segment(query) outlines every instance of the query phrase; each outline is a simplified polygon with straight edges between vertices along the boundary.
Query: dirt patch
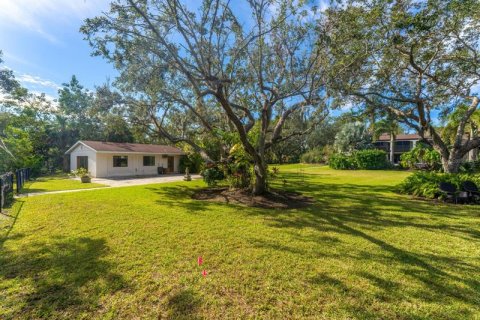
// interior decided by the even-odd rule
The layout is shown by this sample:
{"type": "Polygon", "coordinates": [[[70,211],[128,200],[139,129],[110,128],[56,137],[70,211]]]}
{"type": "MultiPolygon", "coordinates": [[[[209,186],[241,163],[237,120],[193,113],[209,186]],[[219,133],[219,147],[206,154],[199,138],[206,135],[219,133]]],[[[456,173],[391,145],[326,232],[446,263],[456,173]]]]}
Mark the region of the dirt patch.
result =
{"type": "Polygon", "coordinates": [[[241,204],[252,207],[256,207],[272,209],[288,209],[303,208],[311,205],[315,202],[313,198],[304,196],[298,193],[279,190],[272,190],[264,195],[256,196],[252,195],[249,190],[231,190],[228,188],[208,188],[196,191],[192,196],[193,199],[228,203],[241,204]]]}

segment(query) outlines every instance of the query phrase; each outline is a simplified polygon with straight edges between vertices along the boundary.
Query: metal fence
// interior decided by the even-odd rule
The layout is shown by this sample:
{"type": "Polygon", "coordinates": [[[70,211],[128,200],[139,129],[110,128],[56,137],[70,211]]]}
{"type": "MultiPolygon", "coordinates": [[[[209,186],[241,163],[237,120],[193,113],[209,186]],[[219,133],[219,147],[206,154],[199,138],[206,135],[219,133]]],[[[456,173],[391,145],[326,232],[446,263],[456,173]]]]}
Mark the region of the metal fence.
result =
{"type": "Polygon", "coordinates": [[[0,212],[2,212],[2,210],[6,205],[10,204],[13,199],[14,174],[12,173],[5,173],[7,174],[0,175],[0,212]]]}
{"type": "Polygon", "coordinates": [[[14,193],[14,186],[16,186],[16,194],[20,193],[25,183],[30,179],[31,175],[31,168],[23,168],[15,171],[15,173],[7,173],[0,175],[0,211],[1,213],[3,208],[11,203],[13,199],[14,193]]]}
{"type": "Polygon", "coordinates": [[[17,195],[21,191],[26,181],[28,181],[30,178],[31,169],[29,168],[25,168],[21,169],[17,169],[15,174],[16,176],[16,189],[17,195]]]}

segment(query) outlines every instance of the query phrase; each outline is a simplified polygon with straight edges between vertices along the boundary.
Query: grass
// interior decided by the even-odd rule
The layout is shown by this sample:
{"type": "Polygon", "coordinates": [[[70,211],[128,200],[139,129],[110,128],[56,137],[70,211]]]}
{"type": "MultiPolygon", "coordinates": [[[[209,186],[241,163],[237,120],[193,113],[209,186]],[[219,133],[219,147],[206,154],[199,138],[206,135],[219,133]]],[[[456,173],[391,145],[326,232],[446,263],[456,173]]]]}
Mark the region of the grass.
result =
{"type": "Polygon", "coordinates": [[[334,171],[322,166],[281,166],[282,179],[287,180],[285,188],[301,191],[316,198],[316,204],[308,208],[290,211],[258,209],[193,200],[188,196],[204,182],[198,181],[96,190],[19,199],[3,219],[0,242],[0,318],[83,318],[124,319],[138,318],[211,319],[253,318],[266,319],[471,319],[480,318],[480,212],[477,206],[459,206],[414,200],[394,193],[393,189],[408,173],[397,171],[334,171]],[[204,257],[204,265],[200,267],[196,264],[198,255],[204,257]],[[205,278],[200,274],[204,268],[209,273],[205,278]]]}
{"type": "Polygon", "coordinates": [[[70,178],[65,175],[56,175],[54,176],[40,177],[32,181],[26,183],[22,189],[21,193],[36,193],[41,192],[60,191],[67,190],[86,189],[102,187],[106,187],[106,185],[95,183],[82,183],[78,180],[70,178]]]}

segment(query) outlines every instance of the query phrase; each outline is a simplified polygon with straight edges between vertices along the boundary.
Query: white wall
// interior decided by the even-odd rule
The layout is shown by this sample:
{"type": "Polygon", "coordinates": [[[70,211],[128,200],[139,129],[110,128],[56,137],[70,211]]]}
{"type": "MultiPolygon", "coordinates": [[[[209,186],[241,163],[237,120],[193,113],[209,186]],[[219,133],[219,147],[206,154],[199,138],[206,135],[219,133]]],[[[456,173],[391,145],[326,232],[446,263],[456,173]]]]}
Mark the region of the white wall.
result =
{"type": "MultiPolygon", "coordinates": [[[[161,155],[155,155],[155,166],[143,166],[143,156],[149,156],[152,154],[143,154],[101,153],[97,153],[97,173],[96,177],[135,176],[150,175],[157,175],[157,167],[162,166],[167,169],[168,165],[168,158],[165,158],[161,155]],[[113,167],[113,156],[128,156],[128,167],[113,167]]],[[[174,156],[174,172],[178,172],[180,156],[174,156]]]]}
{"type": "Polygon", "coordinates": [[[77,167],[77,156],[88,156],[88,169],[92,177],[96,177],[96,156],[97,156],[96,152],[89,148],[81,144],[79,144],[70,154],[70,169],[73,170],[79,169],[77,167]]]}

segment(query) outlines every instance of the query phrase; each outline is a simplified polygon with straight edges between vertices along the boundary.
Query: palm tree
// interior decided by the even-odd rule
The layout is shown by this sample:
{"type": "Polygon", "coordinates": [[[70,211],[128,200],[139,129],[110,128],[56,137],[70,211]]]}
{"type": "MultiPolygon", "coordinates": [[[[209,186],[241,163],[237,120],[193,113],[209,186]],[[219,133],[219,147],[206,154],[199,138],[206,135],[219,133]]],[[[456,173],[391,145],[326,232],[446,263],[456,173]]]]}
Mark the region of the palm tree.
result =
{"type": "Polygon", "coordinates": [[[382,119],[375,123],[375,127],[374,136],[376,140],[381,134],[385,133],[389,134],[390,138],[390,146],[389,159],[392,164],[394,163],[395,146],[396,136],[401,130],[399,123],[395,116],[392,113],[388,113],[386,117],[382,119]]]}

